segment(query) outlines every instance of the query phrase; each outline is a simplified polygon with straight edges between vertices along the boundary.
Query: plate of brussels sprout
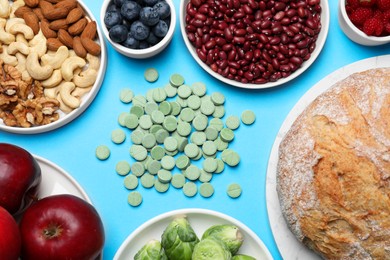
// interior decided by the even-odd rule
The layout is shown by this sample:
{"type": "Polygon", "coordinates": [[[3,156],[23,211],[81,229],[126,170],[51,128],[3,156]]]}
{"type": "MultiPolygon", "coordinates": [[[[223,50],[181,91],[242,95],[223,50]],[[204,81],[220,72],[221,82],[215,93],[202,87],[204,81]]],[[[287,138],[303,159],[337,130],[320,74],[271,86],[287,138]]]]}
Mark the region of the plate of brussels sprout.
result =
{"type": "Polygon", "coordinates": [[[195,260],[218,259],[245,260],[253,260],[257,259],[272,260],[272,256],[264,244],[256,234],[241,222],[227,215],[211,210],[190,208],[172,211],[160,215],[146,222],[139,227],[131,234],[126,239],[115,254],[114,260],[135,259],[133,260],[145,259],[168,260],[173,259],[195,260]]]}

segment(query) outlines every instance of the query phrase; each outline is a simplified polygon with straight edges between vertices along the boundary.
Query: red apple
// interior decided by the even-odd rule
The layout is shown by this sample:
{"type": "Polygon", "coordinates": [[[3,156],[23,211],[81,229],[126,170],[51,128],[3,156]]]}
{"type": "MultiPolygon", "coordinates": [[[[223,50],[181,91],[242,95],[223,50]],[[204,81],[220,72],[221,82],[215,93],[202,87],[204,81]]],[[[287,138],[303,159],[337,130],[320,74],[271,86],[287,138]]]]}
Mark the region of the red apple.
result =
{"type": "Polygon", "coordinates": [[[28,207],[34,200],[37,197],[38,187],[41,181],[41,170],[38,164],[34,158],[29,152],[22,148],[11,144],[4,143],[0,143],[0,205],[13,215],[17,215],[28,207]]]}
{"type": "Polygon", "coordinates": [[[27,208],[22,217],[20,224],[20,228],[22,240],[22,259],[59,260],[66,259],[83,260],[96,259],[101,252],[104,244],[105,236],[102,222],[96,210],[92,205],[78,197],[66,194],[61,194],[42,198],[27,208]]]}
{"type": "Polygon", "coordinates": [[[15,220],[11,214],[6,210],[2,207],[0,207],[0,259],[5,260],[17,260],[20,254],[21,248],[21,239],[18,226],[15,220]]]}

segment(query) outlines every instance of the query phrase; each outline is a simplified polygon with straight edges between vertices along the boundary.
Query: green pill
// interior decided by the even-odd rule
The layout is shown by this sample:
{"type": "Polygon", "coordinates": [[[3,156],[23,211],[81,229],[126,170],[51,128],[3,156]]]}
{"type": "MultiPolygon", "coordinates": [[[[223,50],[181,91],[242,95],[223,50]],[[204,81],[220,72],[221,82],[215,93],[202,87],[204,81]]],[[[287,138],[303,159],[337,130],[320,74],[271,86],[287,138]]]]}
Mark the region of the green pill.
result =
{"type": "Polygon", "coordinates": [[[205,171],[209,173],[211,173],[215,172],[218,166],[217,160],[213,158],[207,158],[203,161],[202,166],[204,170],[205,171]]]}
{"type": "Polygon", "coordinates": [[[219,158],[215,159],[217,162],[217,169],[213,172],[215,173],[219,173],[223,172],[223,171],[225,167],[225,163],[220,159],[219,158]]]}
{"type": "Polygon", "coordinates": [[[142,161],[142,160],[146,159],[148,153],[145,147],[144,147],[140,145],[132,145],[130,149],[130,154],[134,159],[138,161],[142,161]]]}
{"type": "Polygon", "coordinates": [[[199,181],[203,183],[206,182],[210,182],[212,178],[213,174],[205,171],[206,170],[201,169],[201,172],[199,177],[199,181]]]}
{"type": "Polygon", "coordinates": [[[225,102],[225,97],[222,93],[218,92],[215,92],[211,94],[211,101],[216,105],[223,105],[225,102]]]}
{"type": "Polygon", "coordinates": [[[169,138],[169,132],[165,129],[161,129],[157,131],[155,135],[156,137],[156,141],[160,144],[164,143],[164,141],[168,136],[169,138]]]}
{"type": "Polygon", "coordinates": [[[131,206],[135,207],[139,206],[142,202],[142,195],[137,191],[133,191],[129,193],[128,198],[128,202],[131,206]]]}
{"type": "Polygon", "coordinates": [[[160,193],[162,193],[166,192],[169,188],[169,183],[162,183],[162,182],[158,180],[160,179],[155,179],[154,186],[155,190],[160,193]]]}
{"type": "Polygon", "coordinates": [[[110,155],[110,149],[105,145],[100,145],[96,148],[95,153],[96,157],[100,160],[106,160],[110,155]]]}
{"type": "Polygon", "coordinates": [[[144,77],[146,81],[151,82],[151,83],[157,81],[157,80],[159,76],[158,71],[154,68],[148,68],[144,73],[144,77]]]}
{"type": "Polygon", "coordinates": [[[218,105],[220,106],[215,106],[215,109],[212,115],[215,118],[222,118],[225,114],[225,109],[223,105],[218,105]]]}
{"type": "Polygon", "coordinates": [[[152,158],[156,160],[161,160],[165,154],[165,149],[163,147],[159,146],[156,146],[152,148],[150,153],[152,158]]]}
{"type": "Polygon", "coordinates": [[[202,103],[200,109],[203,114],[207,116],[209,116],[213,114],[215,110],[215,106],[213,102],[210,100],[204,100],[206,101],[202,101],[202,103]]]}
{"type": "Polygon", "coordinates": [[[171,181],[172,177],[172,173],[169,171],[164,169],[160,169],[157,174],[158,180],[163,183],[169,183],[171,181]]]}
{"type": "Polygon", "coordinates": [[[166,155],[167,156],[164,156],[161,160],[161,167],[165,169],[166,170],[172,170],[175,166],[175,161],[174,157],[166,155]]]}
{"type": "Polygon", "coordinates": [[[155,180],[154,176],[149,173],[146,173],[142,175],[140,179],[141,185],[145,188],[152,188],[154,185],[155,180]]]}
{"type": "Polygon", "coordinates": [[[142,176],[145,172],[145,168],[144,164],[143,164],[140,162],[136,162],[131,165],[131,170],[132,174],[138,177],[142,176]]]}
{"type": "Polygon", "coordinates": [[[178,96],[176,98],[176,102],[178,102],[178,103],[182,108],[186,108],[188,106],[188,102],[187,99],[184,99],[178,96]]]}
{"type": "Polygon", "coordinates": [[[202,131],[205,130],[208,124],[208,117],[202,114],[199,114],[195,116],[192,122],[193,127],[198,131],[202,131]]]}
{"type": "Polygon", "coordinates": [[[195,144],[194,143],[190,143],[185,146],[184,151],[185,155],[190,158],[194,158],[198,155],[200,151],[199,147],[195,144]]]}
{"type": "Polygon", "coordinates": [[[240,185],[236,183],[231,183],[233,184],[228,185],[227,189],[227,193],[229,197],[234,198],[236,198],[240,196],[242,192],[241,186],[240,185]]]}
{"type": "Polygon", "coordinates": [[[124,142],[126,137],[125,132],[121,129],[116,129],[111,132],[111,138],[112,142],[116,143],[117,144],[123,143],[124,142]]]}
{"type": "Polygon", "coordinates": [[[215,117],[210,120],[209,126],[214,128],[219,132],[224,128],[224,124],[222,120],[219,118],[215,118],[215,117]]]}
{"type": "Polygon", "coordinates": [[[163,122],[163,126],[167,131],[172,132],[176,130],[177,128],[177,124],[178,124],[175,116],[170,115],[165,117],[163,122]]]}
{"type": "Polygon", "coordinates": [[[177,95],[177,88],[172,86],[171,84],[166,84],[164,87],[164,89],[166,93],[167,97],[171,98],[177,95]]]}
{"type": "Polygon", "coordinates": [[[218,138],[219,134],[218,130],[217,130],[213,127],[212,126],[208,126],[205,130],[206,139],[212,141],[216,140],[218,138]]]}
{"type": "Polygon", "coordinates": [[[160,110],[156,110],[152,112],[151,117],[153,123],[158,124],[162,124],[164,120],[165,116],[160,110]]]}
{"type": "Polygon", "coordinates": [[[145,107],[146,103],[147,103],[147,99],[143,96],[141,95],[137,95],[133,97],[132,104],[137,106],[141,106],[142,108],[145,107]]]}
{"type": "Polygon", "coordinates": [[[201,104],[201,100],[199,96],[195,95],[190,95],[192,96],[189,96],[187,100],[188,102],[188,107],[194,110],[195,110],[199,109],[201,104]]]}
{"type": "Polygon", "coordinates": [[[192,84],[192,89],[194,94],[200,97],[204,96],[206,93],[207,89],[205,84],[201,82],[196,82],[192,84]]]}
{"type": "Polygon", "coordinates": [[[205,155],[212,156],[217,153],[217,148],[213,141],[205,141],[203,145],[202,146],[202,150],[205,155]]]}
{"type": "Polygon", "coordinates": [[[132,114],[137,116],[137,118],[140,118],[143,114],[144,116],[144,108],[142,106],[138,105],[133,105],[130,110],[130,114],[132,114]]]}
{"type": "Polygon", "coordinates": [[[179,103],[175,101],[172,101],[171,104],[171,115],[175,116],[179,115],[181,111],[181,107],[179,103]]]}
{"type": "Polygon", "coordinates": [[[192,94],[192,90],[188,85],[182,84],[184,85],[179,86],[177,92],[178,96],[184,99],[187,99],[192,94]]]}
{"type": "Polygon", "coordinates": [[[182,120],[189,123],[194,119],[195,115],[194,111],[190,108],[186,108],[188,107],[184,108],[181,112],[179,116],[181,120],[182,120]]]}
{"type": "Polygon", "coordinates": [[[175,162],[176,167],[182,170],[187,168],[190,164],[190,160],[186,155],[183,155],[179,156],[176,160],[176,164],[175,162]]]}
{"type": "Polygon", "coordinates": [[[172,177],[171,183],[173,187],[178,188],[182,188],[184,186],[185,182],[185,176],[182,174],[174,174],[172,177]]]}
{"type": "Polygon", "coordinates": [[[202,183],[199,188],[199,192],[201,196],[207,198],[211,197],[214,193],[214,188],[210,183],[206,182],[204,183],[202,183]]]}
{"type": "Polygon", "coordinates": [[[237,166],[240,161],[240,156],[234,151],[230,149],[227,149],[222,152],[221,157],[224,162],[230,166],[237,166]]]}
{"type": "Polygon", "coordinates": [[[167,97],[165,90],[162,88],[157,88],[153,90],[152,95],[154,101],[158,103],[159,103],[165,100],[167,97]]]}
{"type": "Polygon", "coordinates": [[[127,175],[130,171],[131,169],[130,164],[126,161],[119,161],[116,165],[115,169],[117,173],[118,174],[123,176],[127,175]]]}
{"type": "Polygon", "coordinates": [[[196,131],[192,133],[190,137],[190,141],[195,144],[200,146],[203,145],[207,138],[206,139],[206,134],[207,133],[203,132],[196,131]]]}
{"type": "Polygon", "coordinates": [[[220,136],[221,140],[227,142],[231,142],[234,138],[234,134],[232,130],[228,128],[223,128],[220,132],[220,136]]]}
{"type": "Polygon", "coordinates": [[[240,118],[236,116],[232,115],[228,117],[227,118],[225,123],[226,125],[226,127],[232,130],[236,130],[240,125],[240,118]]]}
{"type": "Polygon", "coordinates": [[[130,103],[132,100],[134,96],[134,93],[131,89],[127,88],[123,88],[120,92],[120,101],[124,103],[130,103]]]}
{"type": "Polygon", "coordinates": [[[128,114],[129,116],[129,113],[127,112],[122,112],[118,117],[118,121],[119,125],[124,126],[125,126],[125,119],[128,114]]]}
{"type": "Polygon", "coordinates": [[[164,143],[164,147],[167,151],[172,152],[176,150],[177,150],[178,147],[178,143],[176,139],[175,138],[170,136],[170,137],[165,138],[164,143]]]}
{"type": "Polygon", "coordinates": [[[144,111],[147,115],[151,115],[153,112],[154,111],[158,110],[158,104],[156,102],[152,101],[148,101],[145,106],[144,111]]]}
{"type": "Polygon", "coordinates": [[[161,125],[155,124],[149,129],[149,133],[151,133],[155,135],[156,135],[157,131],[161,129],[163,129],[163,127],[161,125]]]}
{"type": "Polygon", "coordinates": [[[188,139],[184,137],[180,136],[173,136],[177,139],[178,145],[178,150],[179,152],[183,152],[185,148],[185,147],[188,143],[188,139]]]}
{"type": "Polygon", "coordinates": [[[214,143],[216,146],[218,151],[222,151],[228,148],[229,143],[224,141],[219,137],[215,140],[214,139],[214,143]]]}
{"type": "Polygon", "coordinates": [[[150,129],[150,128],[153,124],[151,117],[152,116],[145,114],[147,115],[144,115],[140,116],[139,121],[139,125],[141,128],[146,130],[150,129]]]}
{"type": "Polygon", "coordinates": [[[162,166],[160,162],[156,160],[151,160],[147,165],[147,169],[150,174],[155,175],[156,175],[161,168],[162,166]]]}
{"type": "Polygon", "coordinates": [[[132,131],[131,135],[130,135],[132,143],[134,144],[138,144],[138,145],[142,143],[142,140],[145,134],[140,130],[136,130],[132,131]]]}
{"type": "Polygon", "coordinates": [[[139,183],[138,179],[135,175],[131,174],[127,175],[124,179],[124,185],[126,189],[133,190],[137,188],[139,183]]]}
{"type": "Polygon", "coordinates": [[[241,121],[246,125],[250,125],[254,123],[256,119],[255,113],[253,111],[249,110],[246,110],[242,112],[241,117],[241,121]]]}
{"type": "Polygon", "coordinates": [[[154,147],[156,144],[156,139],[155,135],[151,134],[152,133],[148,133],[144,135],[141,142],[142,146],[146,148],[146,149],[150,149],[154,147]]]}
{"type": "Polygon", "coordinates": [[[200,175],[200,170],[197,166],[193,165],[189,165],[185,170],[184,174],[186,178],[192,181],[194,181],[198,179],[200,175]]]}
{"type": "Polygon", "coordinates": [[[193,182],[190,181],[185,183],[182,190],[183,190],[184,195],[188,197],[192,197],[196,195],[198,191],[197,186],[194,182],[193,182]]]}
{"type": "Polygon", "coordinates": [[[184,77],[182,75],[175,73],[170,76],[170,84],[174,87],[178,87],[184,84],[184,77]]]}
{"type": "Polygon", "coordinates": [[[187,122],[183,121],[179,121],[177,127],[177,131],[179,135],[185,137],[189,135],[191,133],[192,129],[191,125],[187,122]]]}
{"type": "Polygon", "coordinates": [[[171,103],[167,101],[162,101],[164,102],[161,102],[158,109],[165,115],[163,116],[166,116],[170,114],[171,112],[171,103]]]}
{"type": "Polygon", "coordinates": [[[138,117],[134,114],[127,114],[124,119],[124,123],[125,127],[127,127],[129,129],[133,129],[137,128],[138,124],[138,117]]]}

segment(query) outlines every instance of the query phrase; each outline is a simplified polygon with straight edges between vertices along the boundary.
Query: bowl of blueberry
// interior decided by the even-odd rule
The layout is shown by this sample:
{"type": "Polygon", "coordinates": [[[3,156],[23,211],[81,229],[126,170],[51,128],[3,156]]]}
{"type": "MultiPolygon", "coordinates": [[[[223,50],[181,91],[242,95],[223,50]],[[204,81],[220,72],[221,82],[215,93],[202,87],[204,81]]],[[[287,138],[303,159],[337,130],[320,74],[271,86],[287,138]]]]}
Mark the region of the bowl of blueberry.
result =
{"type": "Polygon", "coordinates": [[[176,23],[176,19],[175,8],[172,0],[105,0],[102,5],[101,12],[101,20],[102,30],[106,38],[116,51],[128,57],[140,59],[148,58],[156,55],[166,48],[172,39],[176,23]]]}

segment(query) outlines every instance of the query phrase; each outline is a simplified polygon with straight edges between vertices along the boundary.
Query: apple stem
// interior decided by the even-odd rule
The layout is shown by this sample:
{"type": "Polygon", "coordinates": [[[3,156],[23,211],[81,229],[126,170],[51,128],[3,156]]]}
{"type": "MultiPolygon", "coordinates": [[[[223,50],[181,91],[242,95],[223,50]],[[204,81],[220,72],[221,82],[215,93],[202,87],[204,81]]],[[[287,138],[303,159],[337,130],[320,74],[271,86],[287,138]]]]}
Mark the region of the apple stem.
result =
{"type": "Polygon", "coordinates": [[[43,230],[43,234],[46,238],[51,239],[55,238],[61,235],[62,231],[62,229],[60,225],[52,224],[51,223],[48,227],[43,230]]]}

